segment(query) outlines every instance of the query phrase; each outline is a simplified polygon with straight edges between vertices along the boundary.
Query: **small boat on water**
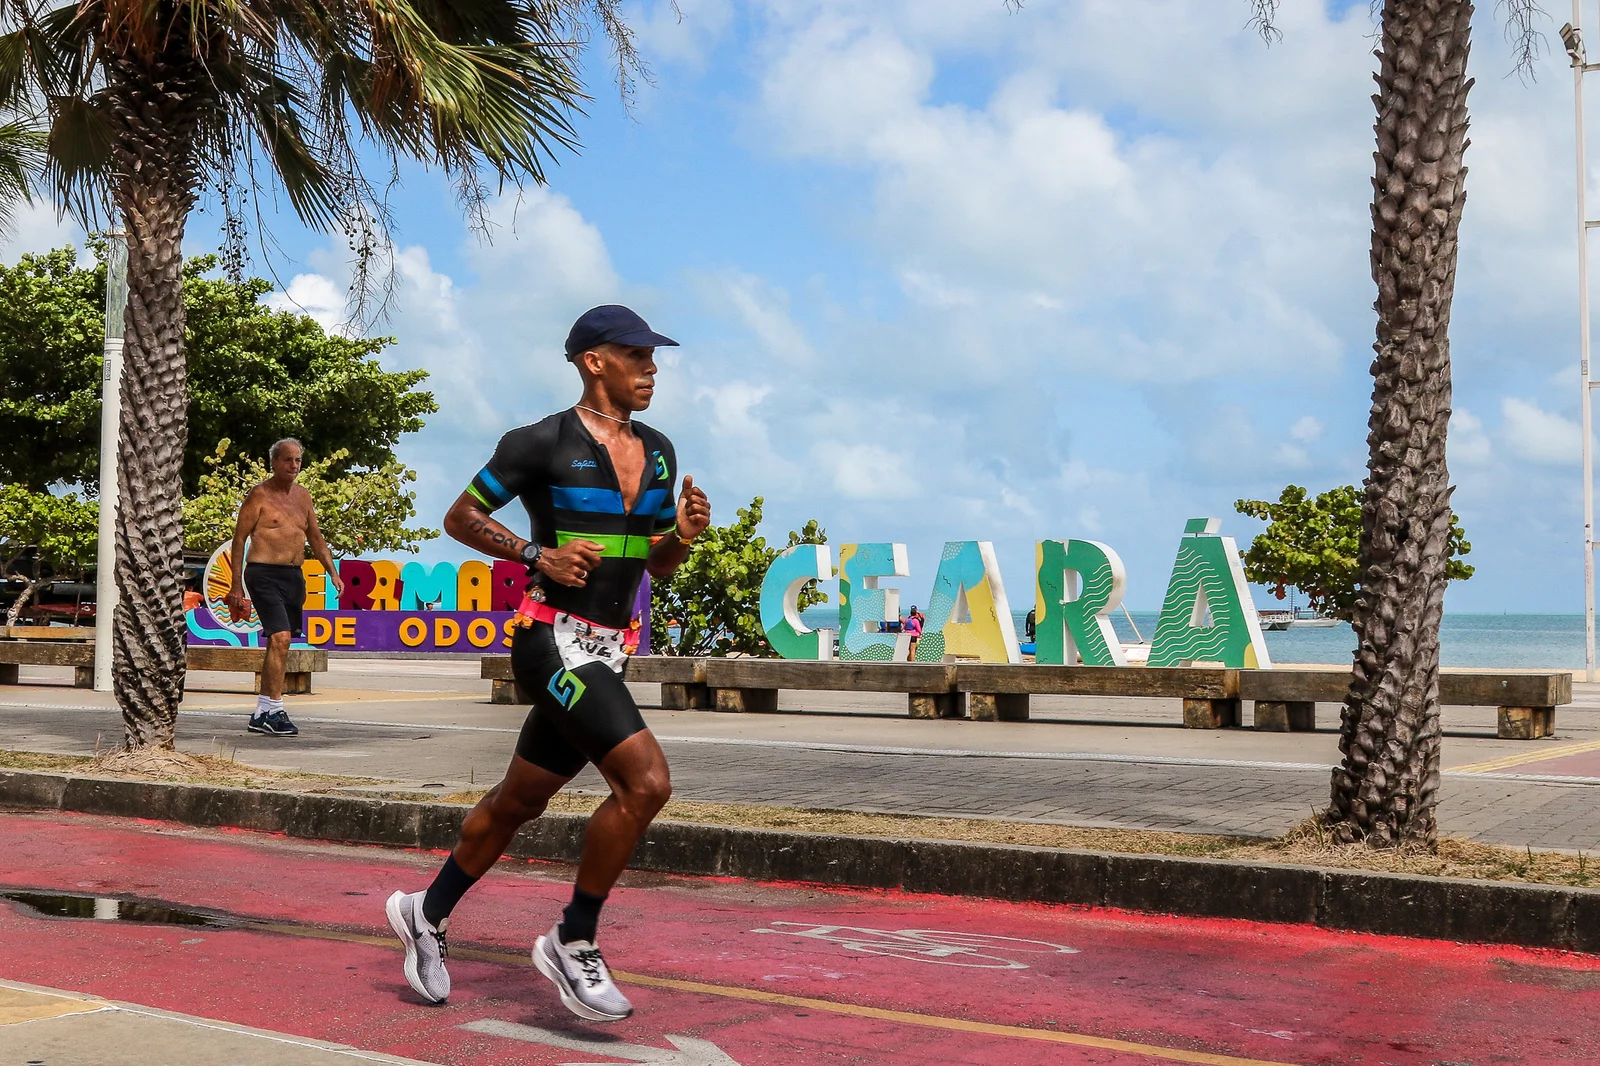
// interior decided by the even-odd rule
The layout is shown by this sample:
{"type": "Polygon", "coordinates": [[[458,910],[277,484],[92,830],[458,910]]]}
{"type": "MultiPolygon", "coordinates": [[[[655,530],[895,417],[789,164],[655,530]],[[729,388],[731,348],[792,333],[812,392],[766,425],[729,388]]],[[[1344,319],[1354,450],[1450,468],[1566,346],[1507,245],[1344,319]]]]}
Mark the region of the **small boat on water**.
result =
{"type": "Polygon", "coordinates": [[[1258,619],[1264,631],[1285,631],[1292,628],[1327,628],[1337,626],[1340,620],[1321,615],[1310,608],[1292,608],[1285,610],[1258,610],[1258,619]]]}

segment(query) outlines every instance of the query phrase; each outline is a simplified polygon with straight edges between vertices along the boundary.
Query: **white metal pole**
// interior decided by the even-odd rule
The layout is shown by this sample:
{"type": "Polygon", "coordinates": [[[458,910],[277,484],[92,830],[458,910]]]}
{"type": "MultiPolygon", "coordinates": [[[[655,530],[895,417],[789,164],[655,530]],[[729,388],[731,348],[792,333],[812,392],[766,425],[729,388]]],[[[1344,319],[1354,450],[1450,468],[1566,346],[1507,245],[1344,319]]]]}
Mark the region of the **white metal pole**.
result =
{"type": "Polygon", "coordinates": [[[117,451],[120,428],[120,409],[124,338],[124,316],[127,300],[127,242],[120,228],[108,234],[105,327],[103,358],[100,476],[100,500],[98,531],[94,682],[94,691],[109,692],[112,688],[112,622],[118,598],[115,577],[115,520],[119,497],[117,451]]]}

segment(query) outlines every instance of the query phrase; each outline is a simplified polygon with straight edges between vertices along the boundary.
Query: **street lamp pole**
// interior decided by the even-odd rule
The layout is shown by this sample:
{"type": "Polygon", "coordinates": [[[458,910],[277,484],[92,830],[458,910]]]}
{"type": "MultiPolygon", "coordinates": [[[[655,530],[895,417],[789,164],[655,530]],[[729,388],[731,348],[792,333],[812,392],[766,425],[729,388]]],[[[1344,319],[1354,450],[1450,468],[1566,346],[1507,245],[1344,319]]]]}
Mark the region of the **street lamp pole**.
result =
{"type": "Polygon", "coordinates": [[[124,319],[128,296],[127,275],[128,249],[124,233],[119,228],[108,234],[106,265],[106,299],[103,355],[101,439],[95,632],[94,691],[112,691],[113,618],[118,599],[115,577],[115,525],[119,495],[117,453],[120,428],[121,382],[123,365],[124,319]]]}

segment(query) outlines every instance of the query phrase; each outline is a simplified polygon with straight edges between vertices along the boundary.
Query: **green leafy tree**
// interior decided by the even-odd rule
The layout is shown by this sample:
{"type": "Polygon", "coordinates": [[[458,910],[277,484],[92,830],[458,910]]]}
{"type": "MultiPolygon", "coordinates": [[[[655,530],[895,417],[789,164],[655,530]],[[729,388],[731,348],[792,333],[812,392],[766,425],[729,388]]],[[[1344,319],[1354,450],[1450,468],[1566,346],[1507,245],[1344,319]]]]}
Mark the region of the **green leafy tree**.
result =
{"type": "MultiPolygon", "coordinates": [[[[259,277],[237,282],[217,275],[218,256],[202,254],[184,263],[189,434],[183,461],[184,494],[197,493],[212,442],[228,437],[243,454],[263,455],[278,438],[297,437],[312,454],[347,453],[340,468],[379,468],[394,461],[393,448],[402,434],[422,429],[424,415],[438,411],[431,393],[419,390],[427,371],[384,371],[378,357],[393,338],[355,339],[328,333],[308,315],[273,310],[260,302],[274,286],[259,277]]],[[[104,287],[103,241],[90,243],[96,261],[80,267],[75,248],[23,256],[15,266],[0,266],[0,480],[19,482],[39,491],[60,481],[98,491],[104,287]]]]}
{"type": "Polygon", "coordinates": [[[57,578],[78,578],[96,561],[98,506],[95,501],[82,499],[74,494],[57,495],[46,492],[37,492],[17,484],[4,484],[0,486],[0,576],[8,581],[19,580],[24,584],[10,604],[4,623],[13,625],[43,583],[57,578]]]}
{"type": "MultiPolygon", "coordinates": [[[[381,551],[413,552],[426,540],[439,537],[439,530],[405,525],[415,516],[415,494],[405,487],[415,480],[415,472],[394,461],[374,469],[343,469],[349,457],[341,451],[304,465],[297,481],[307,489],[316,508],[319,526],[334,556],[352,556],[381,551]]],[[[232,538],[243,497],[272,474],[264,461],[248,454],[228,463],[229,440],[223,439],[207,460],[207,470],[201,475],[199,493],[184,501],[185,548],[191,552],[209,552],[232,538]]]]}
{"type": "MultiPolygon", "coordinates": [[[[734,654],[768,657],[775,655],[761,626],[759,602],[761,584],[769,567],[781,550],[770,546],[756,531],[762,519],[763,497],[755,497],[748,508],[738,509],[735,521],[724,526],[711,526],[696,538],[689,555],[670,580],[653,586],[651,609],[651,637],[653,653],[689,656],[723,656],[734,654]],[[669,626],[680,630],[676,641],[669,639],[669,626]]],[[[826,532],[812,519],[798,532],[790,531],[786,547],[805,543],[826,544],[826,532]]],[[[828,600],[812,582],[803,587],[799,602],[802,609],[828,600]]]]}
{"type": "Polygon", "coordinates": [[[76,251],[68,246],[42,255],[23,255],[15,266],[0,266],[0,481],[20,484],[39,492],[58,482],[76,483],[97,489],[98,478],[105,272],[104,264],[79,269],[76,251]]]}
{"type": "MultiPolygon", "coordinates": [[[[1297,589],[1306,597],[1308,605],[1321,614],[1349,621],[1356,617],[1362,570],[1359,559],[1362,513],[1362,492],[1353,486],[1340,486],[1311,498],[1302,486],[1287,485],[1276,503],[1257,500],[1237,500],[1236,512],[1268,522],[1267,529],[1255,537],[1248,549],[1240,553],[1248,579],[1269,588],[1278,599],[1283,600],[1289,587],[1297,589]]],[[[1449,556],[1444,572],[1447,580],[1467,580],[1475,569],[1459,559],[1472,551],[1456,516],[1450,515],[1449,556]]]]}

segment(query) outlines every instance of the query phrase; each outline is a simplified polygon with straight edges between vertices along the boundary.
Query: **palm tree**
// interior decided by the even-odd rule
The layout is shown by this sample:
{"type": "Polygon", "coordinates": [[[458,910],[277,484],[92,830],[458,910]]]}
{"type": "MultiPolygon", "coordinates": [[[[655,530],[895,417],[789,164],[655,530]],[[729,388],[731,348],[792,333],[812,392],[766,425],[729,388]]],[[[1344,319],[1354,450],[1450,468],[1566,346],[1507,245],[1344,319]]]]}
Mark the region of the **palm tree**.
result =
{"type": "MultiPolygon", "coordinates": [[[[1465,202],[1468,61],[1473,4],[1468,0],[1384,0],[1381,8],[1371,255],[1377,325],[1359,558],[1361,587],[1352,624],[1359,639],[1341,721],[1341,763],[1333,770],[1331,803],[1323,818],[1340,842],[1387,846],[1436,844],[1436,808],[1440,778],[1439,641],[1452,515],[1445,447],[1452,395],[1448,329],[1455,282],[1458,230],[1465,202]]],[[[1531,22],[1541,11],[1534,0],[1503,0],[1520,71],[1529,74],[1541,41],[1531,22]]],[[[1252,0],[1256,24],[1270,43],[1277,0],[1252,0]]]]}
{"type": "Polygon", "coordinates": [[[48,177],[60,202],[86,221],[106,210],[127,232],[129,253],[116,532],[116,577],[120,598],[114,621],[114,688],[130,748],[172,745],[186,667],[182,596],[181,466],[187,432],[181,250],[187,216],[207,187],[233,208],[262,181],[275,181],[300,217],[313,227],[346,227],[367,264],[384,220],[381,192],[364,178],[363,152],[391,172],[401,158],[417,159],[450,175],[469,211],[481,210],[490,182],[542,181],[551,151],[576,144],[569,117],[582,98],[575,31],[596,14],[625,64],[632,55],[627,31],[616,18],[616,0],[76,0],[0,0],[0,116],[25,116],[43,106],[49,119],[48,177]]]}

